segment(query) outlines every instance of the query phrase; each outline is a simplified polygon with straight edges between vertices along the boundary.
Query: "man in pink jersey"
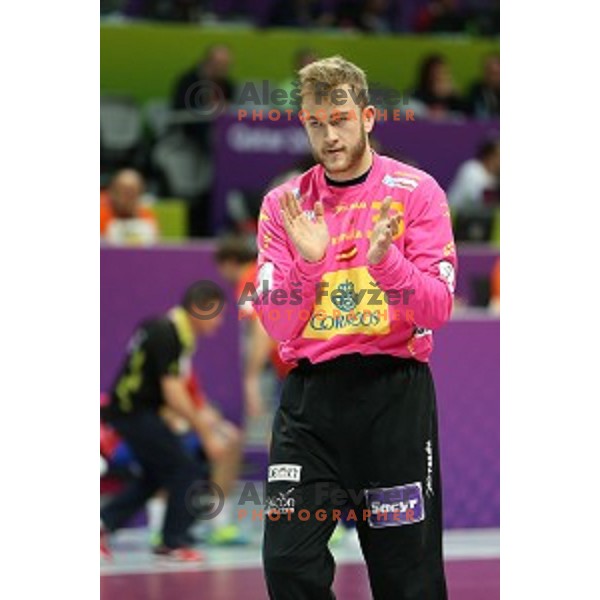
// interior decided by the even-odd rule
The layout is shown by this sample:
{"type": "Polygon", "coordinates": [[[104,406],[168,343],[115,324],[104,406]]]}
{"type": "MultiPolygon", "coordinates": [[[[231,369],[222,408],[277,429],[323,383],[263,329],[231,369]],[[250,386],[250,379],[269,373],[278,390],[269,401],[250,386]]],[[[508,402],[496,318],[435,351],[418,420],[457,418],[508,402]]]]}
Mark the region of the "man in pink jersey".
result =
{"type": "Polygon", "coordinates": [[[263,557],[269,596],[277,600],[331,600],[334,562],[326,545],[343,507],[355,518],[375,600],[439,600],[447,598],[441,547],[442,521],[435,393],[428,362],[433,345],[432,331],[447,322],[452,309],[456,258],[448,206],[443,190],[429,174],[371,151],[368,136],[374,126],[375,110],[369,103],[365,72],[339,56],[310,63],[299,72],[302,107],[300,114],[318,165],[266,194],[258,223],[259,269],[255,307],[267,332],[279,342],[282,359],[297,364],[286,379],[274,425],[267,485],[263,557]]]}

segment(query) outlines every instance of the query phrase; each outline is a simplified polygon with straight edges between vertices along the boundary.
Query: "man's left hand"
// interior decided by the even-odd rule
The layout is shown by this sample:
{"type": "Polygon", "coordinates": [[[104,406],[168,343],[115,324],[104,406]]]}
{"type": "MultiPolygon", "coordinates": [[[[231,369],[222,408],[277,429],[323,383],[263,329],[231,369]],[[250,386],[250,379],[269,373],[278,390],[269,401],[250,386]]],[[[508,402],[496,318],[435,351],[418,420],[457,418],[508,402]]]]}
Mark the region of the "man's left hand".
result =
{"type": "Polygon", "coordinates": [[[389,215],[390,206],[393,199],[389,196],[384,199],[381,207],[379,218],[370,236],[370,246],[367,255],[367,262],[372,265],[377,264],[381,261],[387,252],[392,242],[394,237],[399,232],[399,223],[402,215],[398,214],[393,216],[389,215]]]}

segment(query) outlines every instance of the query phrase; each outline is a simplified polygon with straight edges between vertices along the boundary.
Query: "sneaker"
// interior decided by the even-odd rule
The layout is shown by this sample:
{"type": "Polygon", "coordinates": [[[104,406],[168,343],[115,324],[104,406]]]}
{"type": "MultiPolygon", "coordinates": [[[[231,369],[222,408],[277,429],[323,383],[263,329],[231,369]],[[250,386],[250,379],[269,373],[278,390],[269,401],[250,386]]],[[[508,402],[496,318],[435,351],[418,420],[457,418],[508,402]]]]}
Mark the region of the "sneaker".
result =
{"type": "Polygon", "coordinates": [[[105,530],[101,527],[100,534],[100,552],[101,558],[112,561],[113,557],[108,544],[107,534],[105,530]]]}
{"type": "Polygon", "coordinates": [[[161,558],[166,558],[177,562],[190,563],[199,563],[204,561],[204,555],[196,549],[187,547],[175,548],[169,548],[165,546],[160,546],[152,549],[154,554],[161,558]]]}
{"type": "Polygon", "coordinates": [[[249,543],[249,539],[242,533],[238,526],[234,524],[224,526],[215,528],[209,535],[207,539],[207,544],[218,546],[230,546],[245,545],[249,543]]]}
{"type": "Polygon", "coordinates": [[[162,533],[159,531],[152,531],[149,536],[150,540],[150,545],[154,548],[162,546],[162,533]]]}
{"type": "MultiPolygon", "coordinates": [[[[203,541],[199,538],[188,532],[180,537],[182,544],[186,546],[194,546],[203,541]]],[[[162,532],[158,531],[150,532],[149,540],[152,548],[163,546],[163,539],[162,532]]]]}

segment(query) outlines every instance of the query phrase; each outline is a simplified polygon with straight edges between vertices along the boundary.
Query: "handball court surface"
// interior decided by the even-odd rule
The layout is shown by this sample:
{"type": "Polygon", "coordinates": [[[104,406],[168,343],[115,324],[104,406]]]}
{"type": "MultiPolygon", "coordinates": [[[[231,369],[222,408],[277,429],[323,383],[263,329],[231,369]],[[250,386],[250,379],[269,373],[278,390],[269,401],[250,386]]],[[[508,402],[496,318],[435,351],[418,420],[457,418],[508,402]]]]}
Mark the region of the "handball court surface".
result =
{"type": "MultiPolygon", "coordinates": [[[[114,556],[112,562],[103,562],[101,566],[101,600],[235,600],[266,600],[267,596],[261,565],[261,533],[258,529],[251,532],[252,543],[246,547],[228,548],[199,547],[206,554],[204,563],[196,566],[168,564],[154,557],[148,550],[147,533],[142,530],[124,530],[113,538],[111,546],[114,556]]],[[[444,542],[446,569],[450,600],[500,600],[499,534],[497,530],[454,530],[445,533],[444,542]]],[[[334,589],[339,600],[369,600],[372,596],[355,531],[349,531],[343,539],[331,549],[337,562],[334,589]]]]}

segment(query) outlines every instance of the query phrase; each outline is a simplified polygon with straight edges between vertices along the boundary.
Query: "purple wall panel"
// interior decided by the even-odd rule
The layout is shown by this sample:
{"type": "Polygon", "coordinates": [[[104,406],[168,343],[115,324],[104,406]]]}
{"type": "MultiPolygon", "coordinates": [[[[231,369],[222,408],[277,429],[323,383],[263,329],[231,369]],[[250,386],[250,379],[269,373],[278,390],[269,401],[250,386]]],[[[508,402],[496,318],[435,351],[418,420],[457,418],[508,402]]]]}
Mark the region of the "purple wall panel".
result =
{"type": "Polygon", "coordinates": [[[435,334],[435,349],[430,362],[437,390],[444,502],[444,521],[447,527],[499,527],[499,493],[500,396],[500,328],[498,319],[467,321],[463,320],[452,321],[435,334]]]}

